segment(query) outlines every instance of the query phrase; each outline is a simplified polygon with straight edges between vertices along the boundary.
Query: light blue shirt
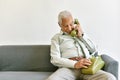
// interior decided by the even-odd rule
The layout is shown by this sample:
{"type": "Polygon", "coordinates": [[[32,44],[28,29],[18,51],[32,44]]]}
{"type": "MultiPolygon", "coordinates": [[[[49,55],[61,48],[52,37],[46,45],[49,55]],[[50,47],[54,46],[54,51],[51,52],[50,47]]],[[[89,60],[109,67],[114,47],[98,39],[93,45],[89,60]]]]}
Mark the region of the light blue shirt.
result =
{"type": "Polygon", "coordinates": [[[79,57],[80,56],[88,58],[90,56],[90,52],[91,53],[95,52],[95,47],[91,41],[87,38],[86,39],[85,35],[81,38],[72,37],[68,34],[64,33],[61,31],[61,32],[55,35],[51,40],[51,54],[50,52],[51,58],[51,63],[56,66],[61,67],[65,67],[74,68],[74,66],[77,61],[74,61],[67,58],[75,57],[79,57]],[[83,43],[85,40],[89,46],[90,47],[86,47],[86,44],[83,43]],[[93,50],[88,50],[91,49],[93,50]]]}

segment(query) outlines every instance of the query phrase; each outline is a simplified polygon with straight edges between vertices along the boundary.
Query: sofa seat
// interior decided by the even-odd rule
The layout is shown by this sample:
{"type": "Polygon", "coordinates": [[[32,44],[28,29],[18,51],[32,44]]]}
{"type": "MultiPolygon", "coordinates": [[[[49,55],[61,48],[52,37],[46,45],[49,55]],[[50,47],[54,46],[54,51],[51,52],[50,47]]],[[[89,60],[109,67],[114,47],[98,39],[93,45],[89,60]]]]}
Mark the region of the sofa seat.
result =
{"type": "Polygon", "coordinates": [[[1,71],[0,74],[0,80],[46,80],[46,78],[53,72],[38,72],[24,71],[1,71]]]}

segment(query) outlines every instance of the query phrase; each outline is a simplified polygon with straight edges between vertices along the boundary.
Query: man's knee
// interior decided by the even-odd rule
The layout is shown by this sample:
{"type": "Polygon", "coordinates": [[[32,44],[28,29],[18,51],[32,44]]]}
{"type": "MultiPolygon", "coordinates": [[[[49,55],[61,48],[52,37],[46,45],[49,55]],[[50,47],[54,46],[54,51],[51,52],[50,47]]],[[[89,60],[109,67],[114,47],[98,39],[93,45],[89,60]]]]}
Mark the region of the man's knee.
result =
{"type": "Polygon", "coordinates": [[[106,76],[107,80],[117,80],[115,76],[110,73],[107,73],[106,76]]]}
{"type": "Polygon", "coordinates": [[[99,71],[99,72],[91,76],[90,77],[89,75],[87,80],[118,80],[114,77],[116,76],[114,76],[110,73],[103,71],[99,71]]]}
{"type": "Polygon", "coordinates": [[[61,76],[56,76],[58,75],[54,76],[53,75],[49,76],[46,80],[67,80],[69,79],[65,79],[65,78],[61,76]]]}
{"type": "Polygon", "coordinates": [[[74,73],[72,72],[73,71],[67,68],[59,68],[58,70],[51,75],[49,76],[47,80],[74,80],[75,78],[74,73]]]}
{"type": "Polygon", "coordinates": [[[49,77],[45,80],[56,80],[56,78],[54,77],[50,77],[52,76],[49,77]]]}
{"type": "Polygon", "coordinates": [[[114,75],[110,74],[112,73],[104,72],[106,73],[101,74],[101,76],[99,76],[99,79],[101,80],[117,80],[114,75]],[[100,79],[100,78],[101,78],[102,79],[100,79]]]}

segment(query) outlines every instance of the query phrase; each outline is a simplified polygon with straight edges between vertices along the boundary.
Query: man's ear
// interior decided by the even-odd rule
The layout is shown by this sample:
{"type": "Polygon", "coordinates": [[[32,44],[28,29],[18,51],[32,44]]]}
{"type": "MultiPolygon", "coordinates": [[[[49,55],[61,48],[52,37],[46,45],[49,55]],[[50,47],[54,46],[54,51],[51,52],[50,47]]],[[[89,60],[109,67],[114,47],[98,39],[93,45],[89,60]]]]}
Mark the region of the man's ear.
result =
{"type": "Polygon", "coordinates": [[[58,21],[58,24],[61,28],[61,25],[58,21]]]}

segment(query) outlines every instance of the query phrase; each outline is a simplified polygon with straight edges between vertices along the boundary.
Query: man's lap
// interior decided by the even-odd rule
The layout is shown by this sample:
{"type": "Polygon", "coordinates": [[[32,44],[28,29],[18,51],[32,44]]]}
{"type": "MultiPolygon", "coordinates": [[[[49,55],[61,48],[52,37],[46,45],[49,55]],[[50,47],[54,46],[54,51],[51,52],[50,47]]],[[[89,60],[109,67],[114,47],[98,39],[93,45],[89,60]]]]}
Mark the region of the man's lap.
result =
{"type": "Polygon", "coordinates": [[[93,75],[85,75],[83,76],[84,80],[116,80],[116,78],[110,73],[106,72],[102,70],[99,70],[98,72],[93,75]]]}
{"type": "Polygon", "coordinates": [[[96,74],[92,75],[85,75],[80,73],[80,70],[76,69],[62,68],[60,68],[54,72],[48,79],[49,80],[57,80],[55,79],[60,80],[75,80],[79,78],[86,80],[116,80],[114,76],[111,74],[102,70],[99,70],[96,74]]]}

